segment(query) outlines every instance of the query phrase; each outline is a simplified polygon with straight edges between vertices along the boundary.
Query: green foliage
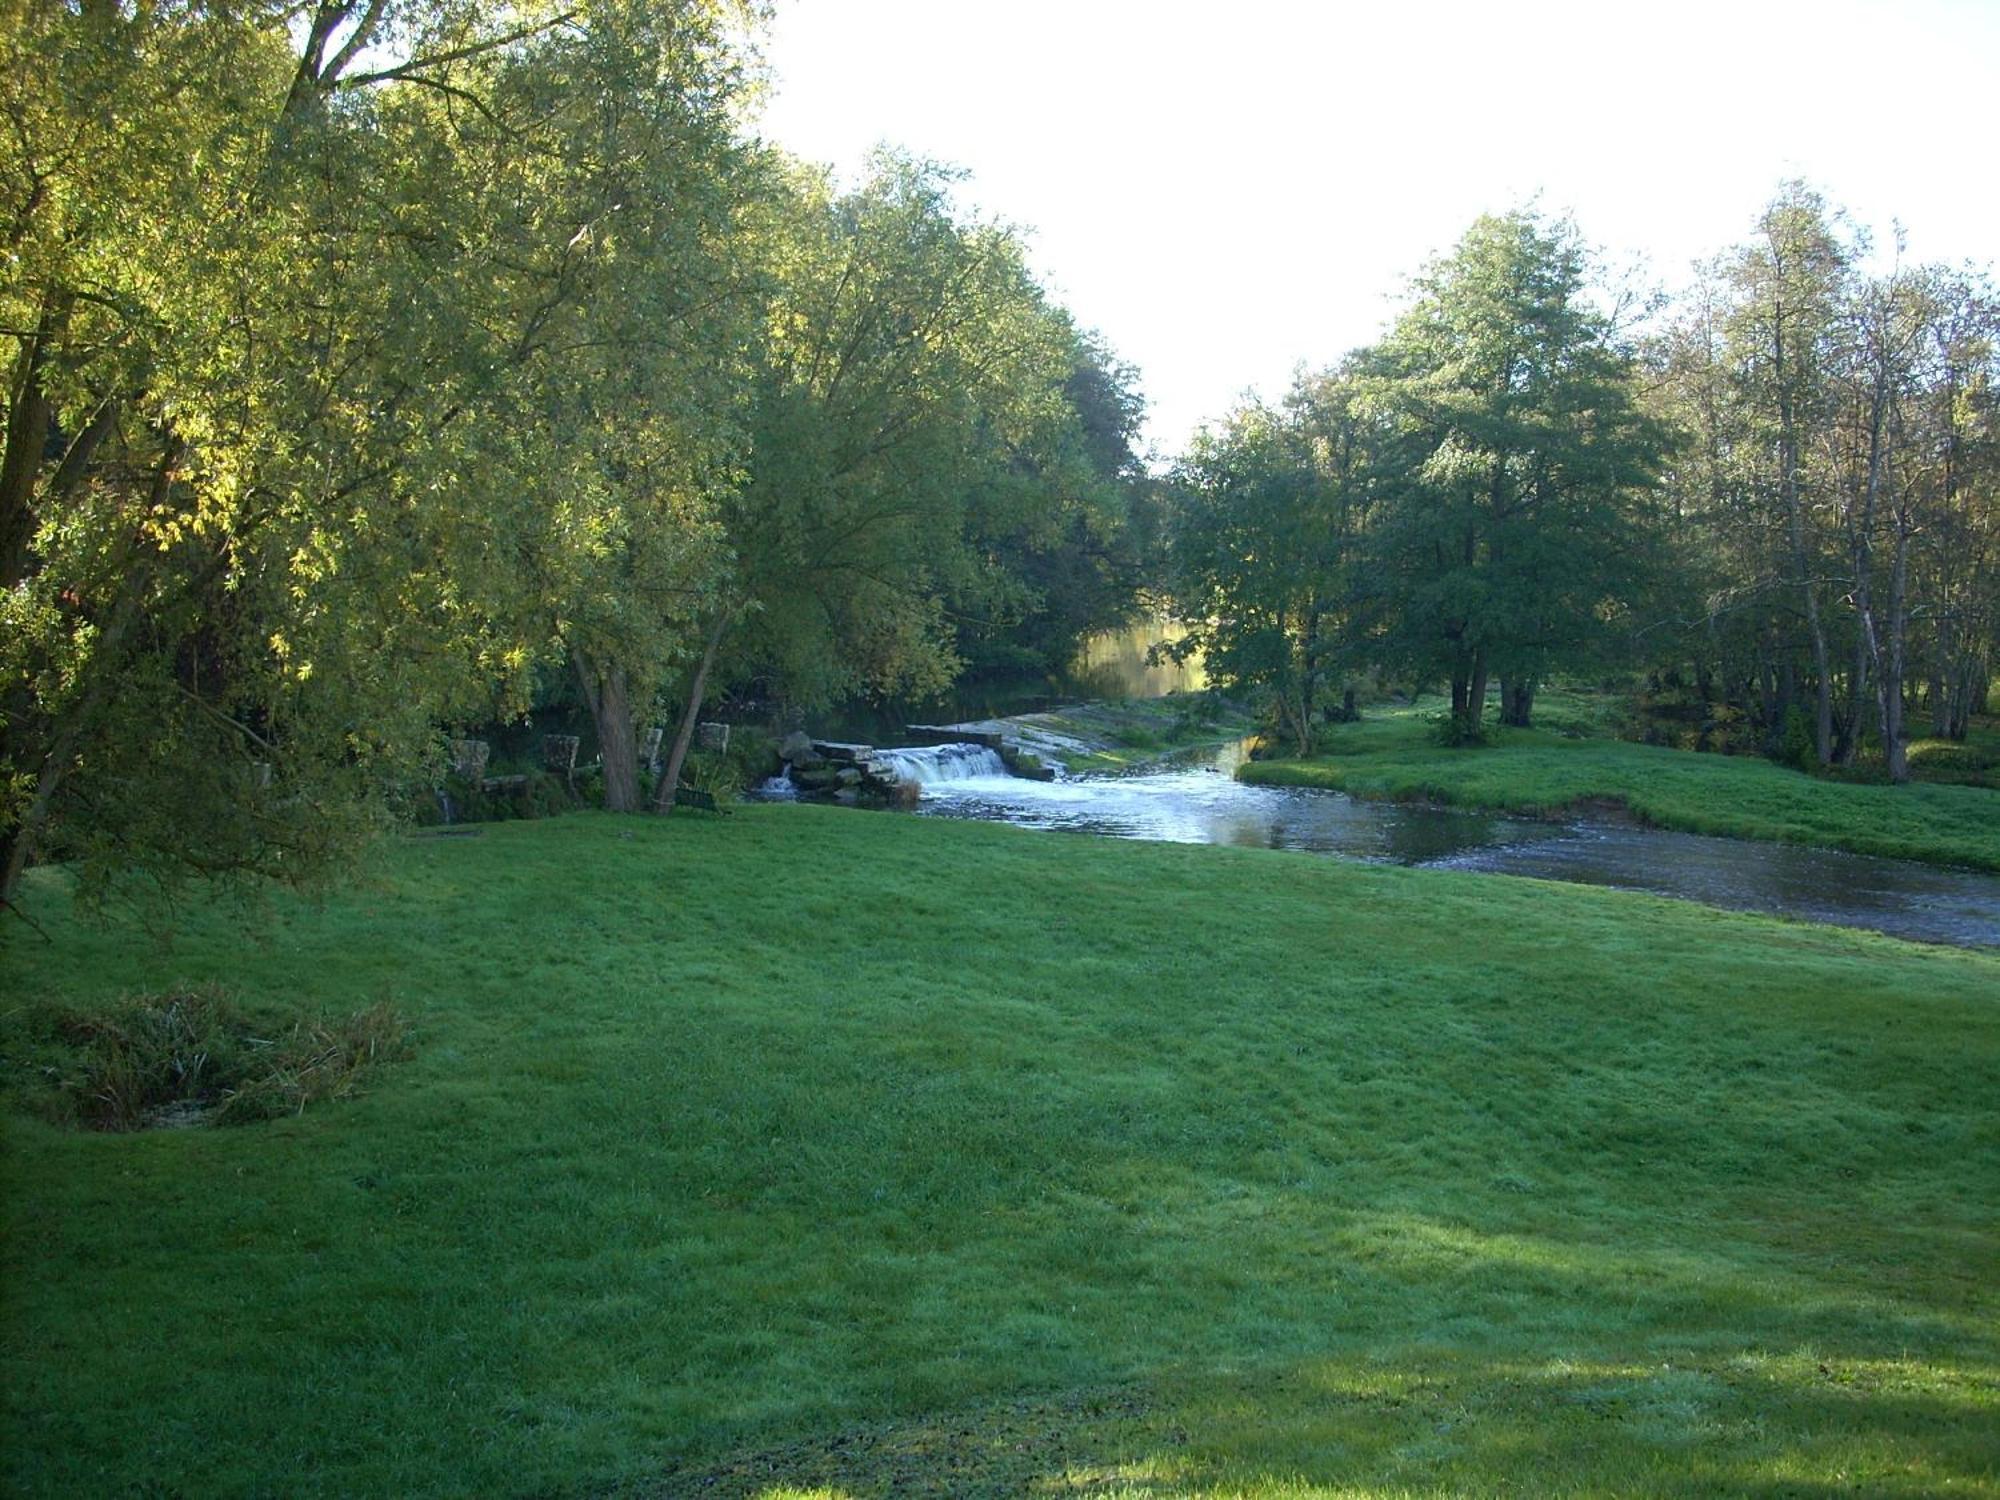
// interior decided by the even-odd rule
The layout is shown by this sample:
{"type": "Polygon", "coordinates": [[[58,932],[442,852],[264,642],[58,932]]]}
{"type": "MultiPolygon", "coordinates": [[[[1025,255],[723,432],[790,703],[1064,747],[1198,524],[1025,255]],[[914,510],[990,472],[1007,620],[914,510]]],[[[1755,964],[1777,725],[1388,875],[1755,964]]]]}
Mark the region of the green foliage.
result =
{"type": "Polygon", "coordinates": [[[1175,594],[1189,630],[1167,653],[1182,661],[1199,649],[1212,682],[1267,704],[1271,721],[1299,753],[1310,753],[1326,700],[1364,661],[1366,571],[1360,542],[1370,514],[1372,428],[1351,380],[1338,375],[1300,382],[1279,411],[1253,405],[1236,413],[1219,429],[1201,432],[1176,472],[1172,551],[1175,594]]]}
{"type": "Polygon", "coordinates": [[[925,696],[948,687],[960,666],[944,600],[996,599],[1021,583],[981,555],[972,542],[1010,517],[1043,516],[1053,492],[1016,466],[1016,455],[1077,418],[1063,395],[1076,355],[1075,335],[1030,278],[1019,239],[1001,227],[969,220],[951,203],[952,174],[928,163],[884,153],[860,189],[837,195],[822,175],[792,165],[778,179],[768,225],[776,268],[748,402],[749,456],[742,481],[721,511],[733,556],[725,617],[736,622],[728,670],[766,679],[788,700],[808,706],[859,693],[925,696]]]}
{"type": "Polygon", "coordinates": [[[1427,737],[1432,744],[1444,748],[1459,749],[1484,747],[1492,742],[1487,728],[1478,717],[1446,710],[1431,714],[1425,718],[1427,737]]]}
{"type": "Polygon", "coordinates": [[[728,183],[740,65],[729,7],[698,0],[610,0],[580,13],[486,5],[319,6],[313,28],[274,7],[31,6],[0,35],[0,105],[16,126],[0,145],[0,194],[18,231],[0,299],[19,367],[0,478],[0,752],[6,771],[4,891],[32,853],[70,857],[93,884],[168,888],[190,873],[315,878],[347,861],[389,822],[393,789],[423,775],[439,723],[520,707],[536,661],[576,645],[670,660],[673,623],[716,566],[705,488],[728,454],[725,347],[740,331],[709,289],[732,218],[728,183]]]}
{"type": "Polygon", "coordinates": [[[1240,778],[1262,784],[1331,788],[1363,796],[1416,797],[1464,805],[1535,813],[1561,810],[1585,801],[1616,800],[1647,823],[1683,831],[1820,846],[1897,858],[2000,871],[2000,816],[1987,789],[1952,785],[1891,786],[1878,774],[1870,784],[1809,776],[1759,757],[1720,755],[1625,742],[1577,731],[1612,710],[1591,705],[1567,709],[1557,694],[1550,729],[1489,728],[1492,750],[1473,756],[1435,744],[1430,731],[1439,706],[1434,698],[1403,709],[1372,711],[1365,722],[1329,730],[1321,756],[1307,760],[1262,760],[1241,769],[1240,778]]]}
{"type": "Polygon", "coordinates": [[[1813,722],[1806,709],[1794,704],[1787,712],[1771,758],[1799,770],[1809,770],[1817,763],[1813,722]]]}
{"type": "Polygon", "coordinates": [[[553,667],[572,672],[605,750],[604,800],[634,806],[632,726],[695,699],[725,639],[724,670],[807,702],[861,690],[936,689],[957,670],[958,621],[1015,626],[1062,593],[1050,641],[1116,613],[1131,582],[1123,540],[1140,485],[1129,444],[1139,410],[1131,374],[1042,295],[1014,233],[957,211],[948,172],[891,155],[851,194],[754,143],[742,127],[759,13],[726,0],[606,0],[581,8],[415,0],[384,6],[26,6],[0,30],[0,210],[13,227],[0,290],[10,380],[0,468],[0,896],[33,858],[73,860],[92,887],[166,894],[189,875],[322,880],[394,823],[400,788],[430,782],[438,725],[517,718],[553,667]]]}
{"type": "Polygon", "coordinates": [[[1180,500],[1174,522],[1175,591],[1213,677],[1268,701],[1274,726],[1296,754],[1311,754],[1328,692],[1376,670],[1454,683],[1455,743],[1479,743],[1488,679],[1534,683],[1559,666],[1576,672],[1613,659],[1628,647],[1634,608],[1654,586],[1653,497],[1669,431],[1639,408],[1637,366],[1595,299],[1587,253],[1571,228],[1524,212],[1478,220],[1454,251],[1419,277],[1416,297],[1387,338],[1322,376],[1300,379],[1281,411],[1252,405],[1198,438],[1177,473],[1180,500]]]}
{"type": "Polygon", "coordinates": [[[1594,295],[1588,253],[1571,226],[1520,212],[1478,220],[1453,252],[1417,279],[1418,296],[1383,343],[1362,358],[1375,402],[1393,429],[1381,461],[1382,512],[1372,553],[1383,593],[1381,661],[1403,673],[1454,682],[1453,713],[1477,736],[1489,677],[1540,679],[1555,669],[1584,670],[1621,650],[1630,609],[1650,586],[1652,496],[1669,433],[1639,408],[1637,367],[1594,295]]]}
{"type": "Polygon", "coordinates": [[[744,788],[745,774],[742,761],[724,754],[697,752],[689,756],[683,768],[682,784],[707,794],[720,805],[725,805],[735,800],[744,788]]]}
{"type": "MultiPolygon", "coordinates": [[[[350,1103],[246,1130],[84,1136],[12,1108],[0,1121],[1,1487],[21,1496],[119,1492],[165,1475],[190,1494],[753,1493],[822,1484],[855,1495],[1091,1486],[1264,1499],[1322,1493],[1654,1495],[1977,1489],[1988,1480],[1995,1397],[1995,1098],[2000,959],[1605,891],[1228,848],[1144,845],[813,808],[747,806],[728,819],[576,817],[392,845],[370,883],[316,904],[278,895],[256,943],[227,908],[187,907],[171,955],[139,933],[78,923],[57,870],[29,875],[57,948],[18,947],[0,970],[0,1080],[15,1098],[43,1086],[21,1064],[20,1029],[36,1011],[223,982],[310,1016],[392,989],[423,1044],[350,1103]]],[[[1768,763],[1680,758],[1787,778],[1768,763]]]]}
{"type": "Polygon", "coordinates": [[[1961,269],[1909,264],[1898,254],[1879,272],[1867,237],[1807,184],[1783,183],[1745,240],[1704,265],[1648,348],[1653,409],[1687,435],[1666,477],[1676,524],[1667,535],[1675,591],[1657,600],[1651,653],[1662,667],[1698,674],[1708,695],[1731,706],[1788,758],[1795,707],[1810,716],[1812,764],[1880,762],[1896,778],[1918,713],[1937,737],[1961,738],[1978,712],[2000,638],[2000,437],[2000,306],[1987,279],[1961,269]]]}

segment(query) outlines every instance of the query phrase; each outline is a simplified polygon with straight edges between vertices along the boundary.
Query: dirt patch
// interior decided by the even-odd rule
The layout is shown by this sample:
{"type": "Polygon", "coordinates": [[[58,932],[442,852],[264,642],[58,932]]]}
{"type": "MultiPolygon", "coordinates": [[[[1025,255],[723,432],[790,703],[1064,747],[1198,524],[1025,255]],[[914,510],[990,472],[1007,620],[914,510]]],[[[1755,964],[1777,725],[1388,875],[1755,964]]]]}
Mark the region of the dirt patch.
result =
{"type": "Polygon", "coordinates": [[[1646,819],[1632,809],[1624,797],[1616,795],[1597,795],[1578,798],[1552,809],[1545,810],[1539,816],[1564,821],[1579,818],[1587,818],[1600,822],[1638,827],[1649,826],[1646,819]]]}
{"type": "Polygon", "coordinates": [[[1095,1495],[1145,1496],[1155,1490],[1125,1467],[1134,1453],[1153,1454],[1186,1443],[1187,1433],[1153,1411],[1146,1397],[1129,1390],[1107,1390],[973,1407],[918,1420],[846,1427],[831,1433],[772,1447],[739,1451],[713,1466],[672,1471],[631,1493],[652,1497],[752,1497],[776,1488],[825,1490],[858,1500],[911,1496],[979,1499],[1047,1492],[1084,1497],[1095,1495]]]}

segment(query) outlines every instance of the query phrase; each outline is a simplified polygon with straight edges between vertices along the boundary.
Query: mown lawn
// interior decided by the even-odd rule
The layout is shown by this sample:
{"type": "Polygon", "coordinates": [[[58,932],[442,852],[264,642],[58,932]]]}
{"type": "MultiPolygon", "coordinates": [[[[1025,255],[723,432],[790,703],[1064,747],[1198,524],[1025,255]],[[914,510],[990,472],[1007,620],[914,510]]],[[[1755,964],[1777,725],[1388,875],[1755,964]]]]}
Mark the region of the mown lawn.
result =
{"type": "Polygon", "coordinates": [[[13,1494],[780,1495],[1926,1495],[2000,1493],[2000,959],[1602,891],[1229,848],[1155,846],[796,805],[661,822],[590,815],[397,845],[366,884],[318,907],[280,900],[248,939],[228,912],[184,912],[172,947],[76,924],[49,872],[29,892],[53,947],[13,929],[0,975],[6,1096],[0,1272],[0,1487],[13,1494]],[[57,1013],[122,993],[209,982],[274,1012],[394,1004],[412,1023],[413,1056],[376,1074],[366,1095],[266,1124],[101,1136],[56,1129],[36,1114],[57,1013]]]}
{"type": "Polygon", "coordinates": [[[1373,710],[1361,723],[1330,728],[1322,751],[1309,760],[1266,760],[1244,765],[1238,775],[1260,784],[1332,788],[1363,796],[1417,799],[1526,812],[1554,811],[1581,801],[1616,798],[1649,824],[1690,832],[1814,845],[1876,855],[2000,871],[2000,791],[1976,786],[1922,783],[1900,786],[1819,779],[1760,758],[1703,754],[1621,741],[1585,732],[1589,703],[1558,699],[1545,727],[1521,730],[1488,726],[1493,744],[1475,749],[1448,749],[1431,742],[1428,719],[1442,704],[1427,699],[1410,708],[1373,710]]]}

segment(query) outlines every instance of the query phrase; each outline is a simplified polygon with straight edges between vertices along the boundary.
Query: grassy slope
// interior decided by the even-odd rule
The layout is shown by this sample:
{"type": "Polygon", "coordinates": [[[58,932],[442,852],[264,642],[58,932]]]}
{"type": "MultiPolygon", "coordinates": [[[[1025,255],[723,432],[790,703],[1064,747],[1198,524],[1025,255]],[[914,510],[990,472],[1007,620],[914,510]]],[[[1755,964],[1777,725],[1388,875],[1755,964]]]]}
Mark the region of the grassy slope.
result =
{"type": "Polygon", "coordinates": [[[726,820],[578,817],[396,847],[371,885],[317,909],[281,905],[253,944],[215,915],[189,913],[172,952],[72,924],[47,873],[32,894],[61,947],[11,946],[0,971],[0,1052],[13,1059],[52,1007],[172,981],[222,980],[247,1001],[351,1007],[388,995],[414,1020],[417,1051],[362,1098],[263,1126],[118,1137],[63,1134],[10,1110],[5,1121],[0,1488],[12,1492],[566,1494],[990,1493],[1276,1495],[2000,1493],[2000,960],[1622,894],[1223,848],[1136,845],[807,807],[754,807],[726,820]]]}
{"type": "Polygon", "coordinates": [[[1240,776],[1264,784],[1334,788],[1366,796],[1418,798],[1520,811],[1550,811],[1583,799],[1618,798],[1647,822],[1685,831],[1842,848],[1852,852],[2000,870],[2000,794],[1978,787],[1926,783],[1901,787],[1821,781],[1762,759],[1700,754],[1586,735],[1591,704],[1560,700],[1553,715],[1536,714],[1547,726],[1529,730],[1497,729],[1493,746],[1471,750],[1446,749],[1431,743],[1426,719],[1439,705],[1430,701],[1408,709],[1375,711],[1360,724],[1334,728],[1321,755],[1306,761],[1262,761],[1243,766],[1240,776]]]}
{"type": "Polygon", "coordinates": [[[1073,704],[1043,712],[1018,716],[1017,722],[1037,726],[1097,747],[1089,752],[1055,756],[1071,774],[1113,772],[1141,767],[1175,753],[1201,749],[1215,749],[1243,738],[1254,729],[1254,719],[1245,709],[1198,694],[1181,694],[1158,698],[1121,698],[1073,704]]]}

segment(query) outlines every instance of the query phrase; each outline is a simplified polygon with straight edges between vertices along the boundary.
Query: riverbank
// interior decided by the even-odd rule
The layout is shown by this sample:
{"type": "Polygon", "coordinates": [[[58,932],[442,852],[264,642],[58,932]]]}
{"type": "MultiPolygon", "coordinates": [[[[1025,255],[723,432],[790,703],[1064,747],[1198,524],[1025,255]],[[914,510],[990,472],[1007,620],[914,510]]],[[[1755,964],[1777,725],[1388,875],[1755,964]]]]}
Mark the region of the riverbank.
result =
{"type": "Polygon", "coordinates": [[[1120,698],[1072,703],[1041,711],[970,721],[957,727],[999,734],[1047,764],[1056,764],[1072,775],[1123,771],[1201,749],[1217,749],[1245,738],[1254,729],[1254,716],[1244,707],[1205,693],[1185,693],[1153,698],[1120,698]]]}
{"type": "Polygon", "coordinates": [[[1239,777],[1261,785],[1328,788],[1363,797],[1417,799],[1533,815],[1556,815],[1584,806],[1614,804],[1646,824],[1686,832],[1801,844],[2000,872],[2000,792],[1976,786],[1925,783],[1899,786],[1822,780],[1759,758],[1696,753],[1611,739],[1601,732],[1601,707],[1588,700],[1556,704],[1546,726],[1525,730],[1489,726],[1493,743],[1477,749],[1447,749],[1432,742],[1429,721],[1442,705],[1433,699],[1411,705],[1371,709],[1362,723],[1330,727],[1320,753],[1308,760],[1260,760],[1241,767],[1239,777]]]}
{"type": "Polygon", "coordinates": [[[2000,1070],[2000,959],[1601,891],[1230,849],[1043,837],[1004,828],[802,807],[745,806],[729,819],[577,817],[398,844],[367,883],[315,907],[280,899],[250,941],[222,908],[183,911],[171,953],[138,934],[78,926],[51,871],[32,872],[30,900],[56,945],[9,951],[0,1021],[6,1090],[0,1487],[14,1493],[780,1494],[1012,1494],[1028,1488],[1251,1496],[1529,1491],[1578,1495],[1990,1491],[2000,1388],[2000,1175],[1992,1145],[2000,1070]],[[34,1118],[59,1015],[123,994],[213,984],[274,1013],[388,1005],[408,1024],[409,1057],[372,1074],[361,1097],[258,1125],[109,1136],[61,1131],[34,1118]]]}

